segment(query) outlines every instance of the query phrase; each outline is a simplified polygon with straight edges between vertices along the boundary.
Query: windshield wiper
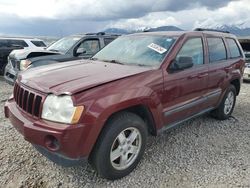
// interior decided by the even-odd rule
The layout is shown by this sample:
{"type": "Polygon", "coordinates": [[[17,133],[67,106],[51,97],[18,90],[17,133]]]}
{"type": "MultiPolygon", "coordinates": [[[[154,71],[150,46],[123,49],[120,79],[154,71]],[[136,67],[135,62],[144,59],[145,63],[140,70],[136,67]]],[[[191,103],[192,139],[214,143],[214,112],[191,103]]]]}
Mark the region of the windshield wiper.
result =
{"type": "Polygon", "coordinates": [[[102,60],[102,61],[110,63],[121,64],[119,65],[124,65],[124,63],[122,63],[116,60],[102,60]]]}
{"type": "Polygon", "coordinates": [[[90,60],[96,61],[100,59],[97,58],[90,58],[90,60]]]}
{"type": "Polygon", "coordinates": [[[133,65],[143,67],[149,67],[149,65],[142,64],[138,63],[131,63],[127,65],[133,65]]]}

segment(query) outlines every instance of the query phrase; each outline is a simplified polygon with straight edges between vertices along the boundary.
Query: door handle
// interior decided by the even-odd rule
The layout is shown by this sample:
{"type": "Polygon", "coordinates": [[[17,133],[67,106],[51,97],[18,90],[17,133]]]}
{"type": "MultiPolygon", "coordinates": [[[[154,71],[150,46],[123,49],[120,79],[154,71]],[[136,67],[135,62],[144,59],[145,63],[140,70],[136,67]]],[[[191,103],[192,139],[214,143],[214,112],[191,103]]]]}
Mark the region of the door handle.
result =
{"type": "Polygon", "coordinates": [[[201,73],[203,74],[199,74],[198,77],[199,78],[203,78],[208,76],[208,73],[201,73]]]}
{"type": "Polygon", "coordinates": [[[198,77],[198,75],[194,75],[186,77],[189,79],[193,79],[198,77]]]}
{"type": "Polygon", "coordinates": [[[198,79],[203,78],[208,76],[208,73],[200,73],[202,74],[197,74],[189,76],[188,75],[188,79],[191,79],[198,78],[200,78],[198,79]]]}

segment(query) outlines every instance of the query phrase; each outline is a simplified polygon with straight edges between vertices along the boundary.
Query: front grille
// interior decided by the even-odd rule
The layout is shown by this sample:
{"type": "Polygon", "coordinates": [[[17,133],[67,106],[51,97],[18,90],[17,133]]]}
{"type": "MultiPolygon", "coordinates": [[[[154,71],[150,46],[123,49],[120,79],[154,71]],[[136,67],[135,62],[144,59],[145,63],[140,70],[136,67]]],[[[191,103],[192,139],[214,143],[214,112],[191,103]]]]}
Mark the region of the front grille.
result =
{"type": "Polygon", "coordinates": [[[250,54],[245,54],[246,59],[247,58],[250,58],[250,54]]]}
{"type": "Polygon", "coordinates": [[[26,89],[22,87],[16,83],[15,82],[14,91],[14,98],[16,102],[17,105],[26,112],[32,115],[32,116],[39,117],[41,113],[40,110],[41,112],[42,98],[43,100],[42,96],[39,95],[26,89]]]}

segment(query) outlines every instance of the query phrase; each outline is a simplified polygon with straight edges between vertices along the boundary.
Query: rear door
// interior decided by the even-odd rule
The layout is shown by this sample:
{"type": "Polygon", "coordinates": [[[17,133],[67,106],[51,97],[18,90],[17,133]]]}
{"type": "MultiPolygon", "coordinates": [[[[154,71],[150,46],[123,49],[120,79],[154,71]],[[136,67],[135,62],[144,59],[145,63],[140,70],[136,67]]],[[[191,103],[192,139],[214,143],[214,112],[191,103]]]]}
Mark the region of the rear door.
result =
{"type": "Polygon", "coordinates": [[[175,72],[167,72],[167,70],[164,74],[164,93],[163,102],[164,108],[163,112],[164,120],[165,124],[169,124],[181,121],[204,110],[204,106],[203,104],[205,99],[203,95],[206,93],[207,86],[208,82],[208,66],[205,62],[204,41],[202,34],[200,36],[190,37],[185,38],[181,48],[175,55],[175,60],[178,61],[182,57],[187,57],[192,58],[193,63],[193,67],[175,72]]]}
{"type": "Polygon", "coordinates": [[[208,103],[207,105],[211,107],[215,107],[219,104],[220,99],[224,94],[228,86],[230,81],[235,79],[239,79],[243,72],[243,68],[244,64],[243,55],[237,42],[235,38],[229,38],[209,37],[208,35],[207,39],[209,54],[209,82],[208,103]]]}
{"type": "Polygon", "coordinates": [[[232,71],[233,61],[229,60],[229,53],[226,48],[226,44],[224,38],[222,37],[207,36],[206,38],[208,47],[209,67],[209,76],[208,87],[208,91],[206,95],[208,98],[207,103],[207,107],[215,107],[217,104],[223,92],[228,85],[229,76],[231,71],[232,71]]]}

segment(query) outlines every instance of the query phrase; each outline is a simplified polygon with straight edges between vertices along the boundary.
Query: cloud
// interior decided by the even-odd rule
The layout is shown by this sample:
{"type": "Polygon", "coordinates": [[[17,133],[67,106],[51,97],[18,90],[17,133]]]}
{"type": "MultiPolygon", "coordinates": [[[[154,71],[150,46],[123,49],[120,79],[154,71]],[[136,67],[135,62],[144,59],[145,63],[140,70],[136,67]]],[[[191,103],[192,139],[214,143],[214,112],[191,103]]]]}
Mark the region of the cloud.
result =
{"type": "Polygon", "coordinates": [[[133,30],[136,28],[137,29],[142,29],[148,27],[157,27],[171,25],[180,26],[181,24],[180,22],[176,20],[173,16],[169,16],[164,13],[151,13],[141,18],[125,19],[120,20],[118,21],[112,22],[105,27],[108,28],[117,28],[133,30]]]}
{"type": "Polygon", "coordinates": [[[146,15],[153,12],[172,11],[178,11],[182,10],[191,9],[194,7],[206,7],[212,9],[225,6],[230,1],[226,0],[219,0],[221,1],[213,0],[208,1],[206,0],[202,0],[198,1],[194,0],[146,0],[143,1],[139,0],[90,0],[42,0],[38,1],[30,0],[14,0],[10,2],[6,0],[1,0],[0,5],[0,13],[11,14],[16,15],[23,18],[36,18],[59,19],[71,19],[94,20],[111,20],[129,18],[138,18],[146,15]]]}
{"type": "Polygon", "coordinates": [[[211,28],[223,25],[235,25],[243,27],[250,27],[250,9],[249,0],[243,0],[239,1],[234,1],[230,2],[224,6],[216,9],[212,9],[205,7],[200,7],[199,5],[195,5],[192,9],[181,10],[176,12],[169,11],[148,13],[148,15],[138,18],[128,19],[124,19],[116,20],[110,23],[107,27],[130,28],[152,27],[156,27],[164,25],[171,25],[178,26],[184,29],[190,30],[194,28],[201,27],[207,27],[211,28]]]}
{"type": "Polygon", "coordinates": [[[211,25],[212,26],[220,24],[242,24],[250,26],[250,9],[249,0],[235,0],[231,1],[227,0],[168,0],[105,0],[38,0],[0,0],[0,29],[1,33],[8,34],[35,35],[53,35],[62,36],[74,33],[93,32],[99,31],[109,27],[114,27],[130,29],[150,27],[155,27],[167,25],[173,25],[178,26],[184,29],[191,29],[194,27],[211,25]]]}
{"type": "Polygon", "coordinates": [[[40,18],[32,18],[26,19],[14,16],[5,15],[1,15],[3,16],[0,16],[0,29],[1,33],[0,35],[9,35],[38,36],[59,36],[61,37],[67,35],[79,33],[94,32],[96,32],[102,30],[107,24],[107,22],[84,21],[80,20],[60,20],[40,18]]]}
{"type": "Polygon", "coordinates": [[[249,0],[240,0],[242,1],[232,2],[230,3],[226,6],[213,11],[210,11],[204,10],[199,19],[195,20],[194,23],[194,27],[209,27],[211,28],[216,27],[222,25],[234,25],[242,27],[250,27],[250,9],[249,0]]]}

